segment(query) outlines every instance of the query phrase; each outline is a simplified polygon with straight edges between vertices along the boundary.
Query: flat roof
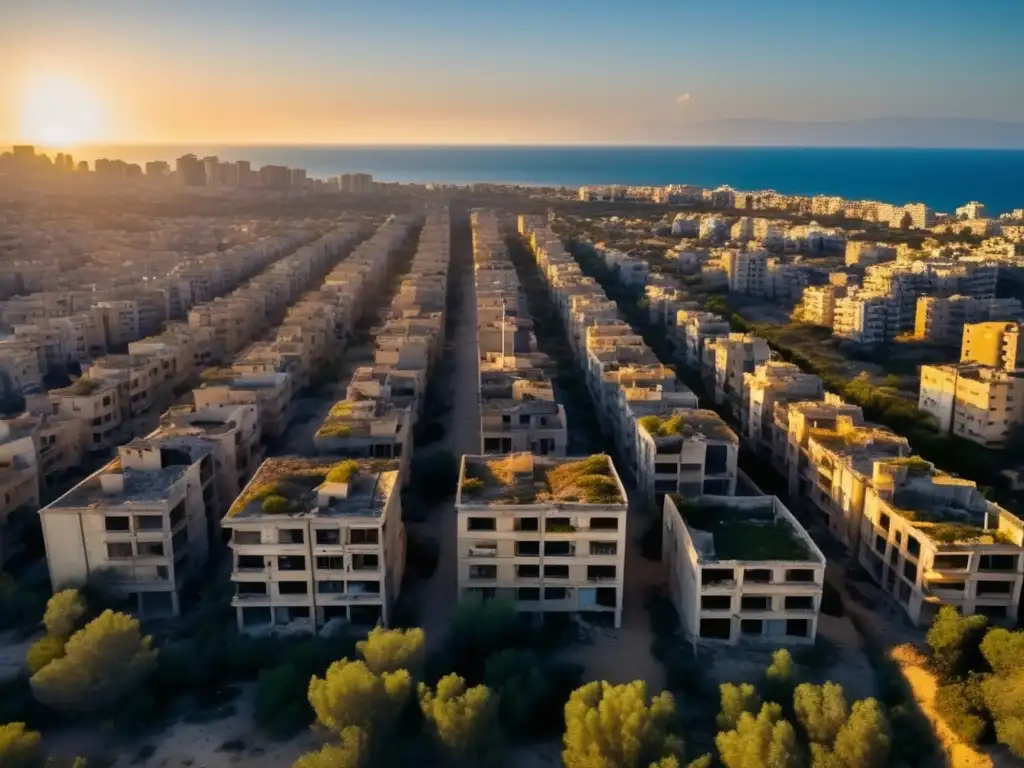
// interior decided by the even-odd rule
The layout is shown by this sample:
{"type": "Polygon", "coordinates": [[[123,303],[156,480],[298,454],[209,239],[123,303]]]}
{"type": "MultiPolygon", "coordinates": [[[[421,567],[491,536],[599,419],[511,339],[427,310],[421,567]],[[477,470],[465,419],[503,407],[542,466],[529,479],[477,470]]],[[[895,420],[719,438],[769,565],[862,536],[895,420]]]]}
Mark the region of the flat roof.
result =
{"type": "Polygon", "coordinates": [[[252,520],[306,517],[343,517],[360,516],[381,517],[391,494],[398,486],[398,462],[393,460],[282,457],[265,460],[228,511],[225,520],[252,520]],[[326,482],[347,485],[347,496],[341,497],[332,493],[330,504],[319,506],[318,489],[326,482]],[[271,496],[283,499],[281,511],[269,511],[267,501],[271,496]]]}
{"type": "Polygon", "coordinates": [[[500,504],[566,503],[605,505],[625,505],[626,501],[613,463],[607,454],[596,454],[588,457],[562,458],[535,456],[530,453],[513,453],[498,457],[465,456],[460,481],[460,497],[471,503],[500,504]]]}
{"type": "Polygon", "coordinates": [[[171,487],[189,471],[189,465],[173,465],[151,470],[141,470],[130,468],[121,468],[119,460],[115,460],[83,481],[48,506],[55,508],[77,508],[130,506],[134,504],[150,504],[166,501],[171,487]],[[123,490],[116,492],[108,492],[102,489],[100,477],[109,474],[120,474],[123,478],[123,490]]]}
{"type": "Polygon", "coordinates": [[[690,532],[693,543],[704,561],[795,561],[818,562],[819,558],[790,522],[776,513],[776,504],[781,504],[774,496],[756,497],[701,497],[692,500],[673,495],[673,500],[680,515],[690,532]],[[706,536],[693,535],[702,533],[706,536]]]}

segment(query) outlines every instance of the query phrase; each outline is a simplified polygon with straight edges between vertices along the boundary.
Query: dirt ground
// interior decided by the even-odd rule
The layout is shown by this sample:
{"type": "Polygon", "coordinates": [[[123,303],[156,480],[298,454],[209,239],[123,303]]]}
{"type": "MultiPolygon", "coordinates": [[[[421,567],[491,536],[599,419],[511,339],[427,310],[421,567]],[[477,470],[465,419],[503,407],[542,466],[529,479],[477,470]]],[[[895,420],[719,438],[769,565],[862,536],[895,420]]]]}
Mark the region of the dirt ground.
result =
{"type": "Polygon", "coordinates": [[[256,685],[241,685],[242,693],[234,702],[238,713],[225,719],[203,724],[191,724],[180,721],[160,731],[114,746],[108,733],[96,728],[76,728],[47,732],[44,741],[44,750],[53,757],[67,761],[81,755],[112,760],[112,768],[124,768],[129,765],[147,768],[225,768],[242,765],[246,768],[287,768],[302,754],[319,748],[321,741],[315,733],[308,731],[289,741],[283,743],[271,741],[257,731],[252,718],[252,699],[256,685]]]}

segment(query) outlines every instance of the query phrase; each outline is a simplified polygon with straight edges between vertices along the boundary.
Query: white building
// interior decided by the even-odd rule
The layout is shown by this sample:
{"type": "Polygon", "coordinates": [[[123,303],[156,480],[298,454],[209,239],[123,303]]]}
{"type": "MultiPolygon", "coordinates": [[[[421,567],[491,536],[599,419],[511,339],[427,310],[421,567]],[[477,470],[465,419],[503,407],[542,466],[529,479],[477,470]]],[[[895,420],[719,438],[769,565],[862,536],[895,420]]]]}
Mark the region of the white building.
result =
{"type": "Polygon", "coordinates": [[[463,457],[456,503],[458,539],[458,590],[460,599],[475,596],[481,599],[500,597],[514,601],[520,611],[530,613],[575,613],[594,621],[605,621],[619,628],[622,610],[626,538],[626,492],[610,459],[605,454],[579,459],[556,459],[517,453],[504,457],[463,457]]]}
{"type": "Polygon", "coordinates": [[[693,500],[669,495],[664,500],[662,558],[668,565],[670,596],[679,613],[685,635],[695,643],[760,644],[814,644],[825,573],[825,558],[803,527],[775,496],[703,497],[693,500]]]}

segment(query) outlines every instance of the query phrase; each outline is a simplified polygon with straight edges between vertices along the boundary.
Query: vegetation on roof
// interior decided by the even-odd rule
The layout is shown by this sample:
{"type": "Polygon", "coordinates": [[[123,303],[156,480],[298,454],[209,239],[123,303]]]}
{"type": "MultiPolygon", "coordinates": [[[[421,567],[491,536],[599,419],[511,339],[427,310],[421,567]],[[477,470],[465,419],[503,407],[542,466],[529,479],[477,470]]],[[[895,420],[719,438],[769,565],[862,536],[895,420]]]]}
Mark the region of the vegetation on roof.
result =
{"type": "Polygon", "coordinates": [[[316,437],[346,437],[352,435],[352,429],[350,425],[344,424],[325,424],[316,431],[316,437]]]}
{"type": "Polygon", "coordinates": [[[308,461],[299,459],[282,459],[263,466],[251,483],[235,500],[227,514],[233,516],[243,512],[252,502],[261,501],[262,511],[269,514],[281,514],[300,510],[304,499],[312,493],[315,488],[330,478],[332,472],[339,472],[334,477],[345,477],[345,480],[336,479],[331,482],[348,482],[359,468],[359,462],[349,459],[333,464],[309,465],[308,461]]]}
{"type": "Polygon", "coordinates": [[[333,483],[348,483],[359,470],[359,463],[351,458],[334,465],[326,475],[326,481],[333,483]]]}
{"type": "Polygon", "coordinates": [[[712,534],[715,554],[719,560],[739,560],[762,561],[770,560],[801,561],[811,560],[809,549],[787,522],[776,519],[771,509],[747,510],[726,505],[694,502],[673,494],[673,500],[687,526],[712,534]]]}
{"type": "Polygon", "coordinates": [[[610,459],[605,455],[599,454],[576,461],[564,462],[550,469],[545,478],[550,495],[557,501],[579,501],[592,504],[608,504],[622,501],[618,485],[611,470],[610,459]]]}
{"type": "Polygon", "coordinates": [[[82,377],[77,380],[63,390],[65,393],[76,396],[86,396],[90,395],[100,388],[100,382],[90,379],[82,377]]]}
{"type": "Polygon", "coordinates": [[[656,415],[649,415],[641,417],[637,422],[649,433],[653,436],[661,437],[681,435],[684,423],[683,413],[677,412],[665,420],[656,415]]]}
{"type": "Polygon", "coordinates": [[[907,468],[908,475],[930,475],[933,468],[932,464],[919,456],[910,456],[891,459],[889,463],[895,466],[903,466],[907,468]]]}
{"type": "Polygon", "coordinates": [[[1001,544],[1015,544],[1014,540],[1003,531],[996,529],[987,529],[982,526],[969,523],[949,522],[941,522],[932,524],[926,523],[918,524],[914,526],[933,541],[946,544],[978,542],[985,537],[991,537],[992,543],[1001,544]]]}
{"type": "Polygon", "coordinates": [[[623,499],[607,456],[602,454],[562,463],[538,462],[531,453],[515,453],[467,465],[462,488],[475,495],[487,488],[497,489],[501,503],[528,504],[539,502],[575,502],[593,504],[621,503],[623,499]]]}

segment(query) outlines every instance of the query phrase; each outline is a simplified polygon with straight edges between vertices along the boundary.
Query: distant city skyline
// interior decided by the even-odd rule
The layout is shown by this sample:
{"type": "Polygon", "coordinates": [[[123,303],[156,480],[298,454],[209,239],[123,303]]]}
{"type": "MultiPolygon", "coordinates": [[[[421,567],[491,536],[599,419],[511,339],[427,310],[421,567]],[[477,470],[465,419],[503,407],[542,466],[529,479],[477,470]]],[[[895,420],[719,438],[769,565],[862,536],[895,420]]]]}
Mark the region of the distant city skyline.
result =
{"type": "Polygon", "coordinates": [[[1024,24],[1024,5],[981,0],[968,8],[951,0],[917,0],[822,3],[800,0],[763,4],[698,5],[694,3],[512,0],[499,4],[453,0],[437,3],[304,0],[211,6],[194,0],[144,5],[119,0],[91,3],[87,12],[69,0],[41,0],[8,10],[0,35],[0,138],[54,147],[87,144],[250,144],[559,145],[790,144],[889,146],[1024,146],[1024,50],[1016,39],[1024,24]]]}

